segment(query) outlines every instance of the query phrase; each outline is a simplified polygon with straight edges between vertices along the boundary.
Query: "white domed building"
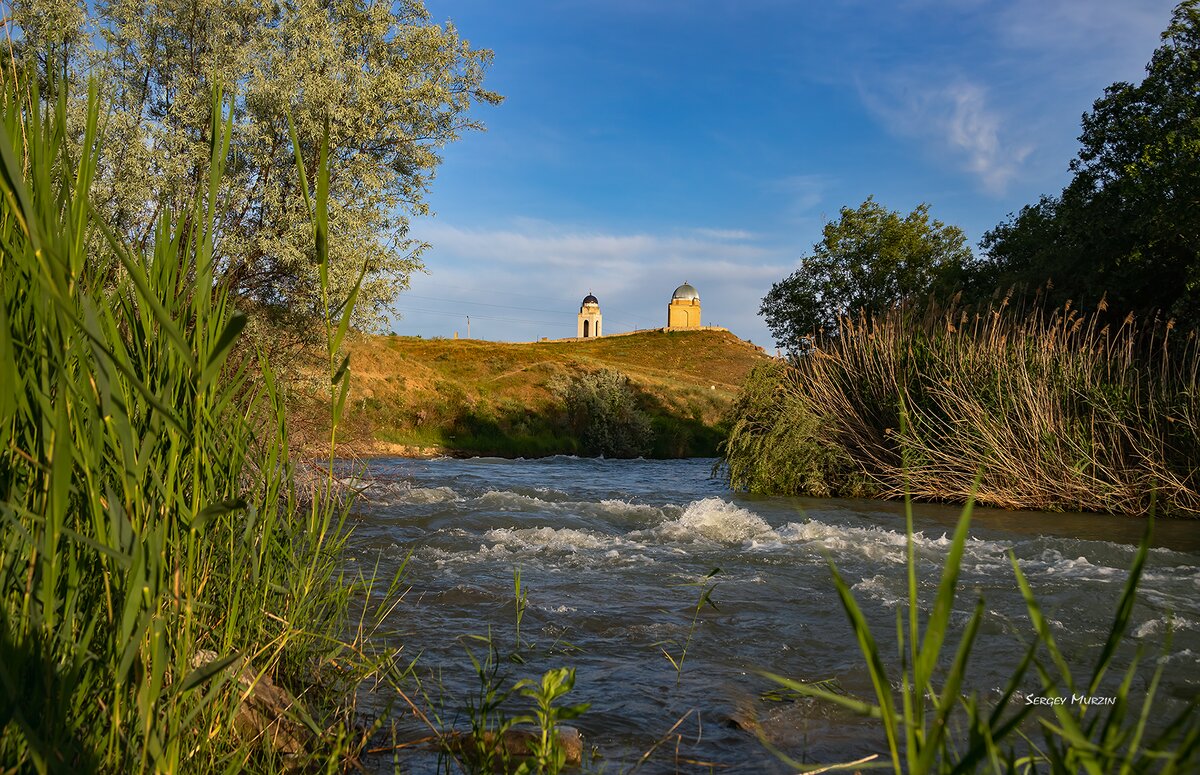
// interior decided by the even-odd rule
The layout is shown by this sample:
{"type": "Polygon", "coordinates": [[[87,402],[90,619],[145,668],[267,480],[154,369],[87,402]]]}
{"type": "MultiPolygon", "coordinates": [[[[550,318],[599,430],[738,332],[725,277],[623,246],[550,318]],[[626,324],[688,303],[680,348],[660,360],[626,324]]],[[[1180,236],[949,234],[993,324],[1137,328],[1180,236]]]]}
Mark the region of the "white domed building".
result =
{"type": "Polygon", "coordinates": [[[691,285],[686,282],[675,289],[668,307],[668,328],[692,328],[701,326],[701,306],[698,291],[691,285]]]}
{"type": "Polygon", "coordinates": [[[602,316],[597,298],[590,293],[582,301],[577,321],[577,338],[592,338],[602,336],[602,316]]]}

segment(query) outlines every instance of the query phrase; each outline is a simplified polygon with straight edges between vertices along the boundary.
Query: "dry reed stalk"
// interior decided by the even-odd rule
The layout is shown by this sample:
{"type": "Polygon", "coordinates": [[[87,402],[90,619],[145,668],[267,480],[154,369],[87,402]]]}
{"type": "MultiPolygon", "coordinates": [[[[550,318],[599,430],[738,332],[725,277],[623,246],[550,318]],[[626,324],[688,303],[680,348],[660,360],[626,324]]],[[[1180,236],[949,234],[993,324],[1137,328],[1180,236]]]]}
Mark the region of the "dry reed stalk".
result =
{"type": "Polygon", "coordinates": [[[1015,306],[1005,299],[996,308],[974,311],[952,305],[918,314],[901,307],[873,317],[860,316],[844,320],[838,337],[826,340],[814,355],[798,359],[781,384],[789,405],[820,418],[819,442],[843,449],[882,496],[962,502],[969,496],[976,473],[982,472],[978,501],[1007,508],[1145,513],[1156,491],[1162,511],[1178,515],[1200,516],[1200,380],[1200,355],[1195,334],[1172,338],[1174,323],[1155,320],[1143,327],[1130,315],[1115,330],[1069,306],[1049,312],[1015,306]]]}

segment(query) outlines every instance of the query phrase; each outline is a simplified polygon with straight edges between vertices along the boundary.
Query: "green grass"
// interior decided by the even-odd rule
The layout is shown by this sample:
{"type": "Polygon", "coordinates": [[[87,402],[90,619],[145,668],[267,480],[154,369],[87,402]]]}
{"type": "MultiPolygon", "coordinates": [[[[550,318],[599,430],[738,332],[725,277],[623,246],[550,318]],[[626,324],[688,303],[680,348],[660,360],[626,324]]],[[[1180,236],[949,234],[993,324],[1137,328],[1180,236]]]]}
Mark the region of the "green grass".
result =
{"type": "MultiPolygon", "coordinates": [[[[558,384],[615,371],[628,377],[637,408],[650,419],[647,454],[661,458],[714,455],[723,434],[722,417],[749,370],[767,359],[762,352],[726,332],[700,331],[668,334],[652,332],[578,342],[511,343],[390,336],[352,336],[348,344],[356,365],[356,380],[347,404],[346,437],[354,451],[366,454],[390,454],[402,446],[436,447],[444,453],[535,457],[554,454],[597,454],[575,428],[558,384]]],[[[319,430],[310,435],[318,443],[324,435],[321,417],[305,421],[310,412],[303,397],[308,390],[319,389],[320,379],[292,379],[294,402],[303,424],[319,430]]]]}
{"type": "MultiPolygon", "coordinates": [[[[97,219],[87,196],[97,164],[102,107],[93,86],[81,138],[69,133],[65,101],[45,105],[31,85],[5,76],[0,109],[0,431],[0,770],[43,772],[272,771],[294,765],[339,767],[362,741],[345,701],[362,676],[387,662],[388,654],[370,655],[370,633],[391,604],[390,590],[340,571],[348,505],[334,489],[331,471],[300,486],[290,458],[283,398],[271,370],[238,342],[245,320],[214,280],[215,219],[230,127],[219,93],[214,96],[210,172],[186,207],[159,219],[150,253],[133,253],[97,219]],[[238,721],[240,710],[267,681],[291,690],[300,701],[276,708],[280,726],[305,744],[287,752],[238,721]],[[351,598],[359,600],[360,619],[348,620],[351,598]]],[[[328,452],[331,457],[349,379],[339,348],[353,301],[326,299],[328,452]]],[[[322,270],[328,171],[323,152],[314,196],[307,201],[322,270]]]]}
{"type": "MultiPolygon", "coordinates": [[[[975,692],[963,692],[970,660],[985,609],[983,597],[977,597],[965,626],[952,627],[950,616],[959,592],[959,573],[973,506],[969,500],[956,528],[931,607],[919,599],[911,501],[906,502],[907,602],[897,613],[894,640],[900,667],[889,667],[890,633],[873,633],[850,587],[831,562],[832,580],[876,692],[872,701],[833,691],[823,682],[810,683],[769,673],[762,674],[782,687],[878,720],[888,741],[885,756],[829,765],[803,765],[764,742],[796,770],[838,771],[889,765],[896,774],[1019,773],[1189,773],[1200,769],[1200,698],[1192,697],[1165,717],[1170,705],[1159,701],[1158,687],[1166,662],[1161,658],[1139,698],[1133,690],[1142,658],[1140,646],[1117,683],[1105,682],[1128,630],[1150,544],[1152,518],[1133,561],[1104,644],[1082,682],[1057,644],[1032,590],[1011,550],[1008,555],[1030,619],[1024,655],[1009,677],[999,698],[988,707],[975,692]],[[1021,700],[1032,670],[1041,696],[1053,698],[1108,695],[1113,704],[1099,707],[1075,702],[1054,705],[1052,715],[1034,715],[1035,706],[1021,700]]],[[[1162,654],[1169,652],[1169,637],[1162,654]]]]}

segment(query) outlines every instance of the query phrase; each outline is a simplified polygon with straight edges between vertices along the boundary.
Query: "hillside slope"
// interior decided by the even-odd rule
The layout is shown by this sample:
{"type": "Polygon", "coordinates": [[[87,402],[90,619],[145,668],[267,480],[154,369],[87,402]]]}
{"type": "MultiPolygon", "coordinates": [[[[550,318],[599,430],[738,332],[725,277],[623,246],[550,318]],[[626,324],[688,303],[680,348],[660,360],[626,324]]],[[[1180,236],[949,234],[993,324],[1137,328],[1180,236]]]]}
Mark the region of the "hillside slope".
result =
{"type": "Polygon", "coordinates": [[[659,457],[712,455],[723,433],[716,427],[750,369],[767,357],[761,350],[726,331],[653,331],[589,340],[516,343],[389,336],[361,336],[350,344],[353,378],[348,419],[352,448],[361,454],[487,454],[523,456],[586,452],[571,429],[561,390],[571,379],[608,369],[627,374],[639,408],[648,415],[653,429],[652,454],[659,457]]]}

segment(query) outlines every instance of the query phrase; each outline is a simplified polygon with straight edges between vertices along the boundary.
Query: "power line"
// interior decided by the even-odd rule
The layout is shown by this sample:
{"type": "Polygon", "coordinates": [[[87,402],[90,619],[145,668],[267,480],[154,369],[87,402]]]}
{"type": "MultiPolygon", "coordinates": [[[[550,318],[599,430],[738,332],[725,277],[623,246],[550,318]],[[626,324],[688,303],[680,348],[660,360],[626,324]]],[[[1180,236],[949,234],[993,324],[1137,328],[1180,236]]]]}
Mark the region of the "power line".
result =
{"type": "MultiPolygon", "coordinates": [[[[496,321],[516,323],[525,323],[543,325],[552,325],[554,326],[563,325],[563,321],[550,321],[523,319],[472,314],[471,317],[496,321]]],[[[441,315],[459,318],[465,317],[465,313],[426,309],[407,307],[409,308],[398,308],[394,310],[403,313],[408,312],[441,315]]]]}
{"type": "MultiPolygon", "coordinates": [[[[472,306],[476,306],[525,311],[543,312],[548,314],[563,315],[566,320],[570,313],[565,313],[555,310],[488,303],[461,299],[451,299],[408,293],[404,293],[405,297],[472,306]]],[[[606,316],[611,321],[623,326],[636,329],[656,327],[647,319],[606,316]]],[[[558,326],[559,322],[551,323],[544,321],[533,321],[525,319],[519,319],[492,317],[479,314],[475,317],[512,322],[527,322],[558,326]]],[[[410,308],[414,311],[457,316],[465,316],[464,312],[443,312],[410,308]]],[[[396,308],[398,312],[404,310],[396,308]]]]}

